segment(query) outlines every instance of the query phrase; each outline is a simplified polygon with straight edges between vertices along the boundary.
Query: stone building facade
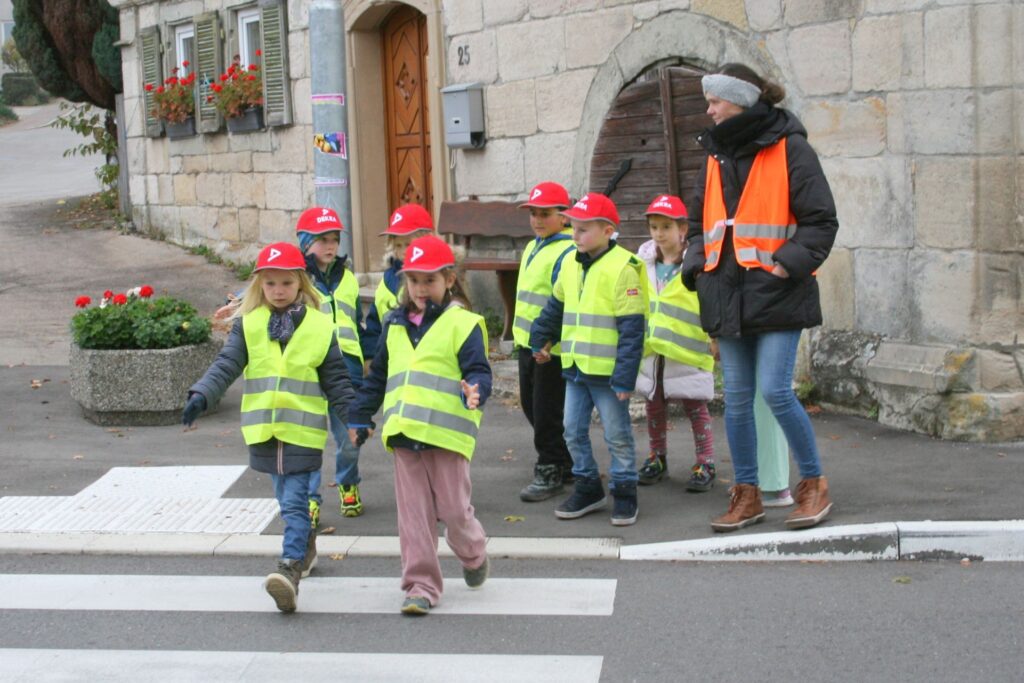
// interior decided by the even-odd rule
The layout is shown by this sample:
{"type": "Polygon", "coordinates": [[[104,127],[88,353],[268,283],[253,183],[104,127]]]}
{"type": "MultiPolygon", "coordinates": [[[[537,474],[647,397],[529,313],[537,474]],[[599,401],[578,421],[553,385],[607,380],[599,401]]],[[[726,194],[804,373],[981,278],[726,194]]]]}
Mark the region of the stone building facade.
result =
{"type": "MultiPolygon", "coordinates": [[[[1017,340],[1024,328],[1024,4],[1008,0],[452,0],[345,0],[352,196],[356,264],[372,271],[380,256],[376,237],[396,199],[414,191],[436,214],[442,200],[517,200],[537,181],[556,178],[578,195],[594,187],[604,151],[649,143],[646,137],[619,136],[607,122],[631,89],[671,67],[698,74],[727,61],[743,61],[787,87],[786,105],[804,121],[834,190],[841,225],[835,249],[819,274],[826,323],[806,336],[806,370],[822,400],[876,415],[887,424],[949,438],[1007,439],[1024,437],[1024,350],[1017,340]],[[487,142],[483,150],[447,148],[440,87],[467,83],[483,84],[487,142]],[[395,175],[409,157],[395,156],[391,88],[405,99],[422,97],[412,166],[422,171],[418,180],[395,175]],[[405,71],[386,71],[394,35],[408,43],[391,23],[399,10],[418,15],[419,96],[405,71]]],[[[213,133],[178,142],[145,136],[137,36],[142,29],[210,11],[222,12],[231,26],[229,0],[114,0],[121,10],[133,220],[141,227],[162,232],[175,241],[207,244],[230,257],[245,258],[261,243],[290,237],[295,217],[314,197],[309,61],[331,56],[309,54],[308,0],[286,2],[292,124],[242,136],[213,133]]],[[[656,171],[643,167],[628,171],[612,198],[658,184],[656,171]]],[[[682,179],[691,160],[688,134],[674,138],[682,179]]],[[[684,92],[667,98],[681,107],[700,107],[684,92]]],[[[693,126],[700,118],[675,112],[693,126]]]]}

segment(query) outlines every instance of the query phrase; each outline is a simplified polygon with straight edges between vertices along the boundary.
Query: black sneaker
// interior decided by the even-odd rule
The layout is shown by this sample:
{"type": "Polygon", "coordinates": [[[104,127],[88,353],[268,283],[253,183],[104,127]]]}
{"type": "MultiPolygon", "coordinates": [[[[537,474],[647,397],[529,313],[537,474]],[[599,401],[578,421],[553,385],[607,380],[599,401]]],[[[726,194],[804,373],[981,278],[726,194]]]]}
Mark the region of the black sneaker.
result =
{"type": "Polygon", "coordinates": [[[576,480],[573,492],[568,499],[556,508],[555,515],[561,519],[575,519],[605,507],[606,501],[604,489],[600,479],[586,479],[580,478],[576,480]]]}
{"type": "Polygon", "coordinates": [[[652,485],[658,482],[667,475],[667,462],[653,453],[643,464],[638,473],[638,483],[642,485],[652,485]]]}
{"type": "Polygon", "coordinates": [[[471,589],[480,589],[489,576],[489,560],[486,556],[483,562],[479,567],[472,569],[463,566],[463,574],[466,585],[471,589]]]}
{"type": "Polygon", "coordinates": [[[635,491],[631,494],[620,494],[613,491],[613,511],[611,517],[611,524],[615,526],[627,526],[635,523],[638,515],[638,503],[635,491]]]}
{"type": "Polygon", "coordinates": [[[520,491],[520,499],[525,502],[536,502],[548,499],[563,492],[564,490],[562,470],[558,465],[536,465],[534,469],[534,480],[520,491]]]}
{"type": "Polygon", "coordinates": [[[278,609],[286,613],[294,612],[297,605],[297,597],[302,570],[302,561],[291,559],[282,559],[278,561],[277,570],[266,577],[264,587],[267,592],[274,600],[278,609]]]}
{"type": "Polygon", "coordinates": [[[693,466],[690,478],[686,485],[687,490],[693,492],[705,492],[710,490],[713,486],[716,475],[715,465],[699,463],[693,466]]]}

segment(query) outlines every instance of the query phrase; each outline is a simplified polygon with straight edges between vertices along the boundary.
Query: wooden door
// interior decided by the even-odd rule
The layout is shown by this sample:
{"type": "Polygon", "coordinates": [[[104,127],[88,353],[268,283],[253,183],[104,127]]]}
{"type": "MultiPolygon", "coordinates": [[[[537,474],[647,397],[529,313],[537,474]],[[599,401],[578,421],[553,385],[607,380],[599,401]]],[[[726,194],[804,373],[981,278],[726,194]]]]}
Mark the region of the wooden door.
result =
{"type": "Polygon", "coordinates": [[[382,29],[383,60],[388,176],[388,196],[390,209],[406,203],[417,203],[432,211],[429,115],[427,102],[426,59],[428,46],[425,15],[411,7],[403,6],[388,17],[382,29]]]}
{"type": "Polygon", "coordinates": [[[621,91],[606,116],[593,152],[589,190],[605,193],[610,183],[618,177],[610,193],[619,210],[621,220],[619,242],[632,251],[649,238],[644,211],[656,194],[667,193],[681,196],[688,207],[703,156],[694,136],[714,122],[707,115],[700,80],[703,72],[687,67],[671,66],[650,71],[621,91]]]}

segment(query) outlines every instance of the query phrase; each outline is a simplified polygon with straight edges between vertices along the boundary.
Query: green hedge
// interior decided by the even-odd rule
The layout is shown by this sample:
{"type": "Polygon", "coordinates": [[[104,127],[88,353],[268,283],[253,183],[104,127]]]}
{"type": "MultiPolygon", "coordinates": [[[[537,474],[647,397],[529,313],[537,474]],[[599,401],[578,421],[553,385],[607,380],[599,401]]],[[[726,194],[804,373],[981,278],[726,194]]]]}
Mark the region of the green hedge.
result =
{"type": "Polygon", "coordinates": [[[0,86],[2,86],[4,103],[15,106],[19,106],[36,104],[45,99],[34,76],[26,73],[5,73],[0,80],[0,86]]]}

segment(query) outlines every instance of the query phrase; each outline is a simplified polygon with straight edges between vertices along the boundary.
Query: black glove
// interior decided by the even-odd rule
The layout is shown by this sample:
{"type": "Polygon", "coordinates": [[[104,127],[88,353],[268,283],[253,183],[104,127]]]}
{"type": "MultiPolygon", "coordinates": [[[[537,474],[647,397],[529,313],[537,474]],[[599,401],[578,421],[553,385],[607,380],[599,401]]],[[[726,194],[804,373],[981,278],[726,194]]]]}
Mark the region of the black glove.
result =
{"type": "Polygon", "coordinates": [[[189,398],[182,415],[182,423],[187,427],[191,427],[197,418],[207,407],[207,402],[204,396],[200,393],[194,391],[189,398]]]}
{"type": "Polygon", "coordinates": [[[356,429],[357,438],[355,443],[356,447],[361,447],[365,443],[369,436],[369,429],[376,429],[376,424],[370,421],[370,427],[361,427],[356,429]]]}

